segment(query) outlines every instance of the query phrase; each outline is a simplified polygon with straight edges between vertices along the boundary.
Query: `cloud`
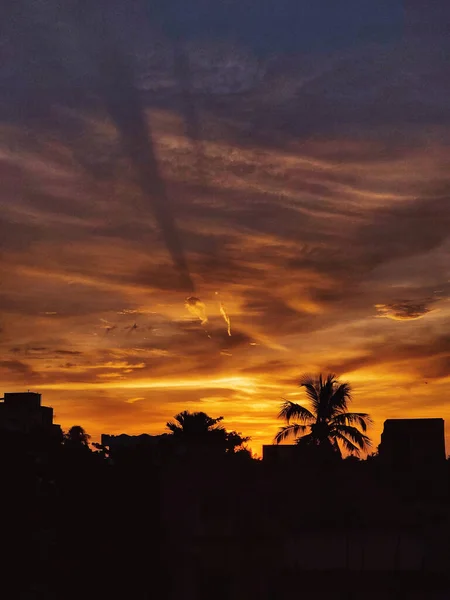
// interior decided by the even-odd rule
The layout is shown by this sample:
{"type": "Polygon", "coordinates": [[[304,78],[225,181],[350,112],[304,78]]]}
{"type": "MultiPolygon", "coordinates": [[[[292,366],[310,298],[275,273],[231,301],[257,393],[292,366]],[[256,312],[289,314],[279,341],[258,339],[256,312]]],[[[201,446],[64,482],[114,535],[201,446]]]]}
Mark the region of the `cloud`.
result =
{"type": "Polygon", "coordinates": [[[130,399],[126,400],[127,403],[132,404],[136,402],[139,402],[145,400],[145,397],[135,397],[131,398],[128,398],[130,399]]]}
{"type": "Polygon", "coordinates": [[[388,304],[376,304],[375,307],[379,317],[387,318],[399,321],[405,321],[416,320],[422,318],[433,310],[427,306],[427,302],[415,303],[405,301],[403,302],[388,304]]]}
{"type": "Polygon", "coordinates": [[[262,373],[269,373],[272,375],[280,376],[284,373],[291,371],[293,367],[292,363],[278,359],[274,359],[262,362],[259,362],[256,364],[242,368],[240,372],[258,374],[262,373]]]}
{"type": "Polygon", "coordinates": [[[412,385],[419,380],[422,384],[425,379],[441,379],[449,376],[450,340],[450,335],[431,335],[428,330],[414,341],[408,341],[408,337],[399,336],[394,333],[384,336],[382,340],[370,339],[359,348],[352,357],[341,359],[328,359],[324,365],[327,370],[341,374],[348,374],[350,381],[357,371],[369,372],[375,370],[381,375],[385,371],[391,371],[399,377],[408,377],[412,385]]]}
{"type": "Polygon", "coordinates": [[[40,374],[36,372],[27,364],[21,361],[15,360],[2,360],[0,363],[0,369],[6,376],[10,375],[17,375],[21,377],[26,377],[28,381],[28,379],[40,379],[40,374]]]}

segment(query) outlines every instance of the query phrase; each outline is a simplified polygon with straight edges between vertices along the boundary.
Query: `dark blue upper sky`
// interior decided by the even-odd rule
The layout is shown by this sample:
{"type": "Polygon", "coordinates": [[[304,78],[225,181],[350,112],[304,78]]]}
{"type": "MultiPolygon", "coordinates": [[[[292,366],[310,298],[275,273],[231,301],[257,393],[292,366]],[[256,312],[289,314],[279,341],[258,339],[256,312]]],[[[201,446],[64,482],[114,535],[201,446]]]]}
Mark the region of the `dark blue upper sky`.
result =
{"type": "Polygon", "coordinates": [[[231,37],[260,53],[332,50],[370,41],[386,42],[401,35],[403,14],[402,3],[397,0],[347,0],[340,2],[329,0],[302,1],[298,0],[196,0],[189,2],[185,0],[172,0],[168,2],[147,3],[147,9],[151,20],[157,18],[168,35],[181,34],[185,37],[231,37]]]}

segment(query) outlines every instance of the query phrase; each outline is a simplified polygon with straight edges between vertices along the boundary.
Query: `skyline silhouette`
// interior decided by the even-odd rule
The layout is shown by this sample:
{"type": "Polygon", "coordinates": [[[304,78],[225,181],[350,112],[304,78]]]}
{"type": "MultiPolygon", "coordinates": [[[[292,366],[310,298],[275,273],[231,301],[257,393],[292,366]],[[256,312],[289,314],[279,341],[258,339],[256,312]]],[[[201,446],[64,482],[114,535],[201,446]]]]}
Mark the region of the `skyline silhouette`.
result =
{"type": "MultiPolygon", "coordinates": [[[[272,437],[272,444],[277,446],[290,442],[290,447],[298,446],[300,452],[306,452],[306,457],[317,452],[314,448],[319,447],[324,457],[368,459],[378,456],[384,440],[385,453],[396,452],[402,457],[401,446],[414,447],[422,437],[425,444],[423,448],[418,447],[418,455],[411,454],[417,463],[419,454],[429,448],[430,455],[446,457],[446,447],[444,420],[438,417],[385,419],[382,424],[384,429],[380,439],[375,442],[371,435],[374,422],[368,413],[348,411],[353,398],[351,385],[338,379],[336,374],[302,375],[298,385],[305,389],[305,397],[301,404],[283,399],[275,416],[285,422],[272,437]]],[[[85,439],[85,445],[100,449],[108,445],[104,440],[112,440],[117,445],[162,438],[170,434],[189,440],[190,435],[202,444],[203,436],[221,446],[227,452],[242,451],[257,460],[263,459],[267,444],[255,449],[252,438],[222,425],[223,416],[213,418],[201,410],[183,410],[165,423],[164,431],[157,430],[152,423],[148,428],[132,434],[121,429],[90,436],[81,425],[66,425],[54,424],[53,408],[41,405],[42,394],[29,390],[25,392],[6,392],[0,403],[0,432],[28,434],[36,430],[56,437],[85,439]]],[[[289,450],[285,456],[289,459],[291,455],[289,450]]],[[[276,456],[271,449],[270,457],[276,456]]]]}
{"type": "Polygon", "coordinates": [[[369,599],[395,597],[441,600],[450,588],[448,547],[450,464],[443,451],[444,425],[441,419],[386,421],[381,453],[363,461],[322,452],[330,446],[319,444],[271,445],[263,460],[255,460],[245,448],[246,439],[224,427],[224,418],[183,411],[166,424],[166,432],[155,436],[104,436],[103,443],[89,446],[90,436],[80,424],[58,432],[48,419],[36,423],[41,401],[34,393],[6,395],[6,406],[15,412],[14,429],[5,426],[4,411],[0,411],[0,464],[2,476],[2,509],[8,517],[3,524],[3,588],[10,598],[70,599],[127,594],[131,598],[163,597],[169,600],[197,600],[214,596],[228,600],[238,600],[244,592],[256,600],[288,600],[298,588],[299,578],[304,580],[303,591],[321,600],[329,597],[342,577],[352,578],[352,585],[339,596],[344,600],[354,600],[354,586],[369,599]],[[30,416],[35,427],[20,430],[30,416]],[[18,564],[22,570],[20,579],[16,576],[18,564]]]}

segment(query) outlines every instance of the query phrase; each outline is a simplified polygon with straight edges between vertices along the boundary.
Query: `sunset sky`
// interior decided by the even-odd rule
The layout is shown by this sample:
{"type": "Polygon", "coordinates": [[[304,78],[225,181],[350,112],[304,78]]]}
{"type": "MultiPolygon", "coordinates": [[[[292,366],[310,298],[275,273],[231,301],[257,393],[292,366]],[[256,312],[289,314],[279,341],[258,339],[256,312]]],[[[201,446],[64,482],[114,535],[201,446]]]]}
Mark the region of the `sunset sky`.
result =
{"type": "Polygon", "coordinates": [[[282,398],[305,401],[298,383],[301,374],[333,371],[354,387],[353,409],[371,413],[375,423],[370,433],[376,449],[384,419],[402,417],[450,417],[450,214],[448,37],[441,25],[449,14],[446,2],[436,2],[432,13],[389,2],[315,2],[316,9],[299,9],[299,1],[266,2],[266,11],[254,12],[248,3],[197,3],[196,20],[178,4],[175,20],[160,10],[153,14],[140,1],[126,14],[112,14],[111,27],[134,60],[139,101],[132,105],[121,85],[96,87],[99,43],[68,14],[53,14],[51,1],[32,4],[24,0],[4,44],[9,61],[1,68],[0,228],[1,256],[0,391],[38,390],[64,428],[79,423],[97,440],[101,433],[160,433],[168,419],[185,408],[224,416],[224,425],[252,437],[251,447],[259,455],[263,443],[271,443],[279,425],[276,416],[282,398]],[[156,179],[146,188],[125,146],[121,124],[141,140],[132,111],[139,109],[150,125],[157,166],[139,165],[156,179]],[[184,307],[187,296],[198,297],[205,306],[209,323],[203,324],[184,307]],[[186,259],[188,279],[173,262],[174,255],[186,259]],[[222,302],[231,320],[231,337],[219,310],[222,302]],[[109,103],[123,119],[114,121],[109,103]]]}

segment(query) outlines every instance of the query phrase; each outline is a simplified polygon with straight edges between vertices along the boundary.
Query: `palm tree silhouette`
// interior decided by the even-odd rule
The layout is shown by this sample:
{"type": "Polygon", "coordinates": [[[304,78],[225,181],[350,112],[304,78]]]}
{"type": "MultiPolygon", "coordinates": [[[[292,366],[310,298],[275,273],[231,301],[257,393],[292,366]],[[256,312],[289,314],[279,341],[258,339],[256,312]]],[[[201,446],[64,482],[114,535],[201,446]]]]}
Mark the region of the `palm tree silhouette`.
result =
{"type": "Polygon", "coordinates": [[[371,447],[371,440],[365,433],[368,426],[372,421],[368,413],[356,413],[348,412],[348,405],[351,400],[351,386],[347,383],[341,383],[334,374],[329,374],[325,379],[321,374],[315,377],[307,375],[301,379],[300,386],[304,387],[311,404],[311,410],[293,402],[285,400],[277,417],[286,421],[286,425],[280,428],[274,439],[277,444],[290,437],[294,437],[297,444],[308,446],[318,446],[335,454],[341,456],[341,447],[350,453],[358,456],[361,450],[365,452],[371,447]]]}
{"type": "Polygon", "coordinates": [[[89,448],[89,441],[91,436],[79,425],[73,425],[64,435],[64,444],[71,447],[76,448],[89,448]]]}
{"type": "Polygon", "coordinates": [[[210,417],[204,412],[196,412],[182,411],[174,417],[174,421],[167,422],[166,427],[175,435],[191,436],[193,437],[204,436],[213,431],[222,430],[221,426],[217,427],[218,423],[223,420],[223,417],[214,418],[210,417]]]}
{"type": "Polygon", "coordinates": [[[218,424],[223,420],[223,417],[213,418],[203,412],[195,412],[183,411],[175,416],[173,421],[167,422],[166,427],[173,435],[174,440],[190,448],[213,450],[221,454],[235,454],[244,444],[250,440],[250,437],[245,437],[235,431],[227,431],[223,426],[218,424]]]}

